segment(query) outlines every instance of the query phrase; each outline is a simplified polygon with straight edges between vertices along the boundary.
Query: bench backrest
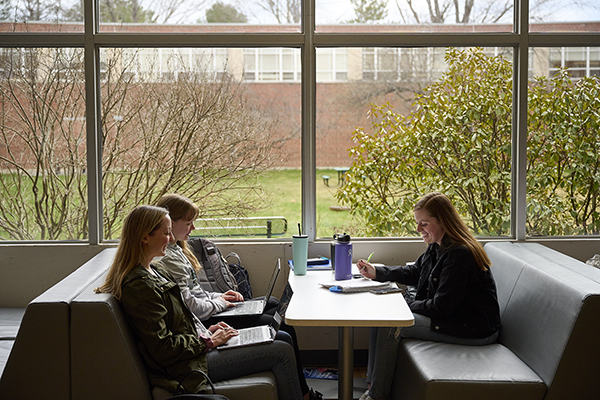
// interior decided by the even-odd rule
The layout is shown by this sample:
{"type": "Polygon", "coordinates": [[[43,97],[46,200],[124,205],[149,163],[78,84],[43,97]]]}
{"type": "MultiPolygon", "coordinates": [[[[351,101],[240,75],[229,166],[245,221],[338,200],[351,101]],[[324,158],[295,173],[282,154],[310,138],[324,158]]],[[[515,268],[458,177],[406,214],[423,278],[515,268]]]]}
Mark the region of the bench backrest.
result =
{"type": "Polygon", "coordinates": [[[566,256],[545,247],[532,250],[527,245],[505,242],[489,242],[485,248],[492,261],[492,272],[496,280],[502,320],[502,326],[499,342],[511,350],[541,377],[548,387],[545,400],[566,398],[591,399],[600,399],[600,381],[597,377],[600,355],[600,326],[597,322],[600,311],[600,284],[586,276],[585,270],[593,267],[569,258],[569,268],[564,265],[566,256]]]}
{"type": "Polygon", "coordinates": [[[71,373],[70,352],[70,302],[105,272],[116,251],[114,248],[104,250],[65,278],[32,301],[27,307],[15,341],[0,380],[0,399],[71,399],[70,380],[71,373]]]}
{"type": "Polygon", "coordinates": [[[146,370],[136,346],[132,331],[129,326],[120,305],[111,294],[97,294],[92,290],[104,283],[104,275],[72,301],[71,306],[71,334],[72,400],[102,400],[107,399],[122,400],[148,400],[152,398],[146,370]]]}
{"type": "Polygon", "coordinates": [[[519,243],[515,244],[521,248],[526,249],[538,256],[538,260],[544,260],[551,263],[558,264],[578,274],[584,276],[600,284],[600,269],[588,265],[578,260],[567,255],[553,250],[538,243],[519,243]]]}

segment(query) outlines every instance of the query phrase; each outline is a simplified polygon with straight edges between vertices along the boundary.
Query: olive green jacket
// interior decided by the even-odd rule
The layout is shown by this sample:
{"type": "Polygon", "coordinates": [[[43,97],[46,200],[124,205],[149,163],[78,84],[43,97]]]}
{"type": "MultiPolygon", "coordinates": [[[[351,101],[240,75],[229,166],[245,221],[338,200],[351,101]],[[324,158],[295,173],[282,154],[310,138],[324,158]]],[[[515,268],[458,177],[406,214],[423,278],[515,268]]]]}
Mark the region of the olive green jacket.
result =
{"type": "MultiPolygon", "coordinates": [[[[167,271],[155,265],[154,270],[166,279],[163,281],[149,273],[142,265],[138,265],[127,274],[123,280],[121,303],[129,322],[137,337],[137,347],[146,363],[151,385],[162,387],[174,394],[178,383],[189,370],[200,370],[207,372],[206,352],[207,346],[203,339],[198,336],[193,316],[183,301],[178,286],[167,271]]],[[[193,373],[185,379],[184,385],[188,393],[196,393],[204,389],[206,384],[204,377],[198,373],[193,373]]]]}

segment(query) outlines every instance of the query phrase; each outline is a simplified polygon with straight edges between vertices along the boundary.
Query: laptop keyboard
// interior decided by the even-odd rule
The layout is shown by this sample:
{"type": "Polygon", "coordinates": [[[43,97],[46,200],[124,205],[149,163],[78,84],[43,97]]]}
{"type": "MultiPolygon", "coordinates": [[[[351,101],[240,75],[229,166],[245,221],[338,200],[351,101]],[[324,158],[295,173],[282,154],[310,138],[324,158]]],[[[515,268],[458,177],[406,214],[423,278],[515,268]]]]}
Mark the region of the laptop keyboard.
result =
{"type": "Polygon", "coordinates": [[[260,312],[262,308],[262,303],[258,302],[247,302],[237,306],[234,308],[234,312],[237,313],[260,313],[260,312]]]}
{"type": "Polygon", "coordinates": [[[263,339],[263,336],[261,332],[262,328],[260,327],[250,327],[252,328],[247,328],[239,331],[240,344],[241,343],[249,343],[257,341],[263,339]]]}

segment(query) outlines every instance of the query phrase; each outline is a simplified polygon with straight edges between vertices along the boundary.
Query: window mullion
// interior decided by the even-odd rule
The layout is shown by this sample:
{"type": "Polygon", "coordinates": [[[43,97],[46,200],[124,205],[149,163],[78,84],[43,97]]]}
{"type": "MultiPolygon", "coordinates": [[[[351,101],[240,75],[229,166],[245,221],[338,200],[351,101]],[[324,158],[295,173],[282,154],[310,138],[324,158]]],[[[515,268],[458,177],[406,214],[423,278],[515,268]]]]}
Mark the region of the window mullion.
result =
{"type": "Polygon", "coordinates": [[[515,24],[516,32],[519,36],[519,42],[515,49],[515,55],[513,59],[513,98],[512,149],[512,184],[511,209],[512,235],[518,240],[526,240],[526,206],[527,198],[526,194],[527,144],[527,111],[528,77],[529,27],[528,23],[529,13],[529,0],[515,0],[515,24]]]}
{"type": "Polygon", "coordinates": [[[315,22],[315,0],[302,0],[302,30],[304,37],[304,43],[301,50],[302,64],[302,137],[301,161],[302,173],[302,222],[305,234],[309,235],[309,241],[314,241],[316,237],[316,54],[314,42],[315,22]]]}
{"type": "Polygon", "coordinates": [[[100,60],[99,49],[95,44],[95,36],[99,29],[99,23],[98,2],[94,0],[84,0],[85,23],[85,75],[86,97],[86,123],[87,145],[87,176],[88,198],[88,239],[90,244],[94,245],[98,244],[103,240],[102,179],[102,155],[100,89],[100,60]]]}

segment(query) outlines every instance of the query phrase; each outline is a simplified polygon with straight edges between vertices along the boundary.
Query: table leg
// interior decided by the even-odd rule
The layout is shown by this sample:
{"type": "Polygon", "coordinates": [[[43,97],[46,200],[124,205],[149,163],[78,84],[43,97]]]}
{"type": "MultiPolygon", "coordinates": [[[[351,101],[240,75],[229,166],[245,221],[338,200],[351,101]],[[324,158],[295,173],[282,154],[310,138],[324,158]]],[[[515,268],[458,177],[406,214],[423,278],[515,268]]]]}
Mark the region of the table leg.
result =
{"type": "Polygon", "coordinates": [[[353,380],[354,358],[353,342],[354,334],[353,327],[339,327],[339,342],[338,346],[339,358],[339,369],[338,374],[339,378],[338,383],[338,400],[353,400],[353,380]]]}

